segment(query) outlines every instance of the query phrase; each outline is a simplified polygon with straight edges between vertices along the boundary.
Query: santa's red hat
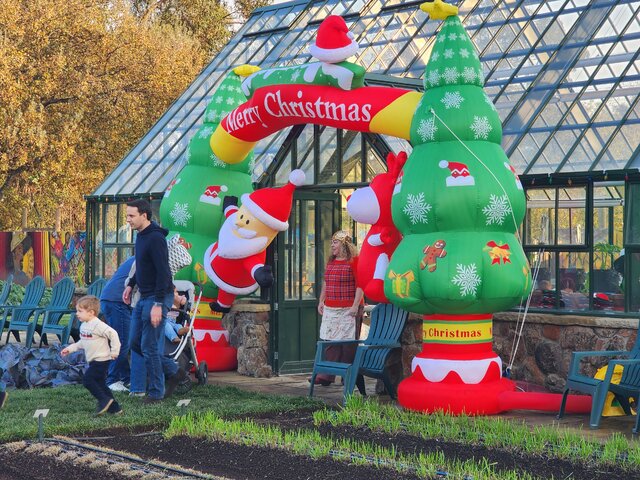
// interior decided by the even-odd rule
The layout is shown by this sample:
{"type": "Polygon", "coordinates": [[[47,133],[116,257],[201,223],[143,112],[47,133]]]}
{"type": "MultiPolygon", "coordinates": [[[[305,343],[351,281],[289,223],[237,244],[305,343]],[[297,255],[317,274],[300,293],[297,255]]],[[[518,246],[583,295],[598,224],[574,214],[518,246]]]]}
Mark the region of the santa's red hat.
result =
{"type": "Polygon", "coordinates": [[[291,210],[293,193],[296,187],[302,185],[305,180],[305,173],[301,170],[297,169],[292,171],[289,176],[289,184],[278,188],[265,188],[257,190],[249,194],[242,195],[242,205],[254,216],[261,222],[274,230],[283,231],[289,228],[288,220],[291,210]]]}
{"type": "Polygon", "coordinates": [[[460,162],[455,162],[444,160],[439,161],[439,167],[443,169],[450,169],[450,176],[446,180],[447,186],[467,186],[474,185],[475,183],[474,177],[471,175],[467,165],[460,162]]]}
{"type": "Polygon", "coordinates": [[[359,46],[355,40],[353,35],[349,30],[343,18],[336,15],[331,15],[324,20],[319,26],[315,44],[312,45],[308,48],[312,56],[323,62],[330,63],[339,63],[354,55],[359,50],[359,46]]]}

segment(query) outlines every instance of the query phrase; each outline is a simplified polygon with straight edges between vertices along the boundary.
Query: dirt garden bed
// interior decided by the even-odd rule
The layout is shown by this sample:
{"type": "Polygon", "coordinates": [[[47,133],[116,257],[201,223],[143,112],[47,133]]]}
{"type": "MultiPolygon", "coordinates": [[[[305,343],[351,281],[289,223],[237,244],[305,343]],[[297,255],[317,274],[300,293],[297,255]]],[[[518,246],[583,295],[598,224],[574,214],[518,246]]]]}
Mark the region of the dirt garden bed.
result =
{"type": "MultiPolygon", "coordinates": [[[[217,478],[240,479],[272,479],[295,480],[346,478],[353,480],[361,479],[394,480],[425,478],[444,478],[447,472],[429,477],[420,476],[413,472],[401,472],[388,468],[377,468],[370,464],[354,464],[325,457],[317,459],[279,449],[185,436],[166,438],[159,433],[142,434],[120,429],[97,433],[102,437],[76,439],[82,443],[134,454],[146,461],[158,461],[190,469],[217,478]]],[[[483,461],[493,466],[498,475],[491,478],[503,478],[500,472],[514,471],[518,474],[528,474],[535,478],[565,478],[599,480],[609,480],[615,478],[640,479],[640,473],[632,472],[613,466],[604,467],[578,463],[540,455],[527,455],[514,451],[422,438],[406,433],[389,434],[362,427],[314,425],[312,414],[307,411],[263,415],[251,418],[256,424],[276,426],[285,431],[317,431],[323,436],[362,442],[382,447],[393,448],[400,454],[413,455],[440,452],[448,459],[483,461]]],[[[78,465],[73,460],[60,461],[61,454],[46,455],[33,451],[9,451],[5,446],[0,447],[0,480],[17,479],[39,479],[64,478],[68,480],[86,480],[88,470],[96,478],[132,478],[100,464],[89,466],[86,461],[78,465]]],[[[159,476],[142,478],[177,478],[169,472],[166,477],[159,476]]]]}

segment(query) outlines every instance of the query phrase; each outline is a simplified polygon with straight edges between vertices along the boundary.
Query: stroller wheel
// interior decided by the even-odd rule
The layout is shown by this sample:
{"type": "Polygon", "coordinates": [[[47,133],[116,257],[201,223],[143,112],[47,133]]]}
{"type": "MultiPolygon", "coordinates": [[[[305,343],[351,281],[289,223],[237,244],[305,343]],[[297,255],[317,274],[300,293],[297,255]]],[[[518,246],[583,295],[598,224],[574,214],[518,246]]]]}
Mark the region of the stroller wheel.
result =
{"type": "Polygon", "coordinates": [[[196,374],[198,381],[199,385],[204,385],[207,383],[208,373],[208,367],[206,363],[207,362],[200,362],[198,366],[196,374]]]}

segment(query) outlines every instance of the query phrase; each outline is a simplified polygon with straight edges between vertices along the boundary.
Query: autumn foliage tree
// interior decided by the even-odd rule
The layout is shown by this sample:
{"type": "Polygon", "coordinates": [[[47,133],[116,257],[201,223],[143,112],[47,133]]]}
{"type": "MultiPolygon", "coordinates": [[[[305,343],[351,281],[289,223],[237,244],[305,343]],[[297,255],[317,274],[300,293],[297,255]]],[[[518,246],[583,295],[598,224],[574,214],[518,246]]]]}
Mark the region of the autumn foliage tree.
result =
{"type": "Polygon", "coordinates": [[[179,8],[178,2],[153,2],[143,6],[131,0],[0,0],[0,166],[0,230],[20,229],[22,209],[29,209],[29,227],[45,228],[53,226],[56,209],[60,207],[63,214],[63,229],[84,229],[84,196],[96,187],[197,75],[211,56],[229,39],[231,26],[225,26],[224,7],[217,3],[200,0],[182,3],[192,9],[179,8]],[[207,31],[212,22],[216,22],[216,28],[207,31]],[[207,9],[205,4],[214,4],[216,8],[207,9]]]}

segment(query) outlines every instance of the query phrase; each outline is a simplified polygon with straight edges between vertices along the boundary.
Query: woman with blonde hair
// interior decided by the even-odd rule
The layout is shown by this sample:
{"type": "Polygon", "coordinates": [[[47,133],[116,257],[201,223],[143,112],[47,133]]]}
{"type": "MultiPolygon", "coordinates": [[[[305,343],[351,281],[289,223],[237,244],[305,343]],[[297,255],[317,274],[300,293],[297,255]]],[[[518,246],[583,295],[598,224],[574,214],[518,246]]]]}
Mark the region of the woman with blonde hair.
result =
{"type": "MultiPolygon", "coordinates": [[[[320,333],[320,340],[354,340],[358,338],[361,323],[363,307],[363,289],[356,287],[357,255],[357,250],[348,231],[340,230],[332,236],[330,255],[325,271],[318,307],[318,311],[322,318],[320,333]]],[[[330,346],[325,351],[325,360],[348,363],[352,362],[355,355],[355,344],[344,346],[330,346]]],[[[318,374],[315,383],[325,386],[329,385],[336,379],[333,375],[318,374]]]]}

